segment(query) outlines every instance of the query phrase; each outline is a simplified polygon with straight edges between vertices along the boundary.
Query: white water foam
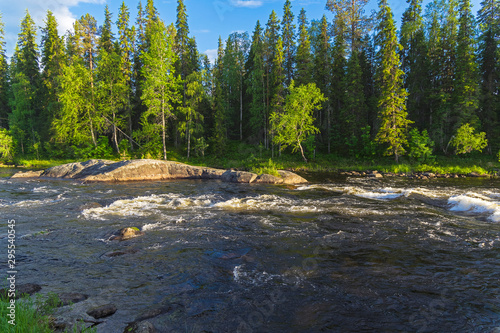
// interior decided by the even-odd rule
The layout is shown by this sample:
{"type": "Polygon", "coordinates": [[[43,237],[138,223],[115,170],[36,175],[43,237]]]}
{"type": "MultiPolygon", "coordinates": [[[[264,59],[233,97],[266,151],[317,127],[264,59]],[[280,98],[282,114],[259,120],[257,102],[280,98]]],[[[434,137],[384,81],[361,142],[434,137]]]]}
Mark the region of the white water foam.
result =
{"type": "Polygon", "coordinates": [[[449,198],[448,202],[451,207],[450,208],[451,211],[462,212],[467,212],[475,214],[489,214],[488,220],[495,222],[500,222],[500,202],[492,200],[491,198],[480,194],[470,192],[466,194],[453,196],[449,198]]]}
{"type": "Polygon", "coordinates": [[[394,188],[390,187],[371,189],[367,189],[357,186],[345,186],[323,185],[307,185],[296,188],[296,190],[302,191],[309,190],[313,190],[317,189],[330,191],[341,194],[349,195],[376,200],[393,200],[402,197],[408,197],[413,194],[417,194],[432,198],[444,198],[450,196],[449,192],[445,192],[437,190],[430,190],[423,188],[394,188]]]}

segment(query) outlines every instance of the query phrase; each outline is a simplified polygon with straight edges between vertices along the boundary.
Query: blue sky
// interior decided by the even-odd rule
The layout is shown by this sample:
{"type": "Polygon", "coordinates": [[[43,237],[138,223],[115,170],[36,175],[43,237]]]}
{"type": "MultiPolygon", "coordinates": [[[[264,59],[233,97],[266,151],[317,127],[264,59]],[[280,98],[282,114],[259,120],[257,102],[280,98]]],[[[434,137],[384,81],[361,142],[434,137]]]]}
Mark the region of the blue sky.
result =
{"type": "MultiPolygon", "coordinates": [[[[195,36],[197,41],[200,52],[213,56],[216,50],[219,35],[225,40],[229,34],[235,31],[248,31],[250,36],[258,19],[262,25],[266,23],[272,10],[276,11],[281,18],[285,0],[185,0],[191,34],[195,36]]],[[[116,20],[122,0],[1,0],[0,9],[6,32],[7,52],[9,57],[13,52],[19,30],[20,22],[24,16],[25,10],[28,8],[38,27],[42,26],[47,10],[51,10],[55,15],[58,21],[61,34],[71,27],[74,20],[87,13],[93,15],[102,25],[105,7],[107,3],[113,15],[113,22],[116,20]]],[[[292,0],[292,6],[296,19],[302,7],[306,10],[308,20],[320,19],[325,13],[330,21],[333,15],[325,9],[326,0],[292,0]]],[[[168,23],[175,23],[177,0],[155,0],[155,5],[164,21],[168,23]]],[[[408,4],[403,0],[388,0],[399,24],[401,16],[408,4]]],[[[125,2],[131,13],[131,21],[135,22],[139,0],[126,0],[125,2]]],[[[371,0],[366,8],[366,12],[377,9],[378,0],[371,0]]],[[[473,0],[475,14],[479,8],[480,0],[473,0]]],[[[424,0],[424,6],[430,1],[424,0]]],[[[142,0],[144,6],[147,0],[142,0]]]]}

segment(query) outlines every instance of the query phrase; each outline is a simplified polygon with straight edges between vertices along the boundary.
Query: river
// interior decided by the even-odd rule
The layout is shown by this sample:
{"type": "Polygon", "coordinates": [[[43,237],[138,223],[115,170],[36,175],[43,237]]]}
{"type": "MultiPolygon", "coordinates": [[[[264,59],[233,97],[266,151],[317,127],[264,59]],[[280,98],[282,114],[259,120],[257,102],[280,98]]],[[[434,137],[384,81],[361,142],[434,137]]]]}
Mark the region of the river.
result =
{"type": "MultiPolygon", "coordinates": [[[[18,283],[39,283],[43,292],[80,292],[99,302],[116,304],[118,311],[98,326],[98,332],[122,332],[128,323],[145,314],[157,311],[158,316],[148,319],[159,332],[500,332],[500,179],[440,179],[421,181],[397,178],[371,179],[315,174],[304,175],[312,183],[302,186],[248,185],[196,180],[129,183],[87,183],[53,180],[11,180],[7,178],[15,170],[3,169],[0,180],[0,250],[7,257],[7,220],[16,219],[18,283]],[[110,240],[111,234],[125,227],[137,227],[145,232],[144,236],[121,242],[110,240]]],[[[1,260],[0,270],[7,273],[6,260],[1,260]]]]}

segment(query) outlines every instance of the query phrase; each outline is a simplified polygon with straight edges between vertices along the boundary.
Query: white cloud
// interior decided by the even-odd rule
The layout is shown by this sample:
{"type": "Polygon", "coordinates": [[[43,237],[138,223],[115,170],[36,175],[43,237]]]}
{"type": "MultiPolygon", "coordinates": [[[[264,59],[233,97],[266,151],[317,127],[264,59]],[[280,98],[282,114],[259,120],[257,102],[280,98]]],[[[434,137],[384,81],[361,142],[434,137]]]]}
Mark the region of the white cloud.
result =
{"type": "Polygon", "coordinates": [[[231,0],[231,4],[236,7],[252,8],[256,8],[261,6],[263,5],[263,1],[255,0],[231,0]]]}
{"type": "Polygon", "coordinates": [[[211,64],[214,64],[217,57],[217,49],[208,49],[204,52],[203,53],[207,55],[209,59],[211,64]]]}
{"type": "MultiPolygon", "coordinates": [[[[2,0],[2,6],[0,9],[2,13],[2,19],[5,24],[7,48],[7,54],[12,55],[19,31],[20,24],[25,15],[26,9],[28,9],[31,16],[35,22],[37,27],[43,27],[48,10],[52,11],[58,23],[58,30],[61,35],[65,34],[67,30],[72,30],[73,23],[78,18],[71,12],[70,8],[78,5],[82,3],[95,4],[104,4],[107,0],[2,0]]],[[[36,30],[39,37],[41,31],[36,30]]]]}

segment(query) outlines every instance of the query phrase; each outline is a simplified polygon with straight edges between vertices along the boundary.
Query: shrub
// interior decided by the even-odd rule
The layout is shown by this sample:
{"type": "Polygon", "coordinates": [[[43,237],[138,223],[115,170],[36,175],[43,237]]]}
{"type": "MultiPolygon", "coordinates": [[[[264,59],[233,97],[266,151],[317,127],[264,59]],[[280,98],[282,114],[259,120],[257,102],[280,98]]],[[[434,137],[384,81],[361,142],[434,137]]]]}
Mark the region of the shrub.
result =
{"type": "Polygon", "coordinates": [[[408,142],[409,148],[409,152],[408,156],[413,160],[420,162],[428,161],[433,159],[432,153],[433,151],[434,143],[429,137],[427,130],[424,130],[420,133],[418,129],[414,128],[409,133],[409,138],[408,142]]]}
{"type": "Polygon", "coordinates": [[[466,123],[459,128],[456,135],[451,139],[450,143],[455,149],[455,154],[464,154],[469,153],[473,151],[477,151],[481,152],[487,145],[486,132],[475,133],[475,129],[470,124],[466,123]]]}

